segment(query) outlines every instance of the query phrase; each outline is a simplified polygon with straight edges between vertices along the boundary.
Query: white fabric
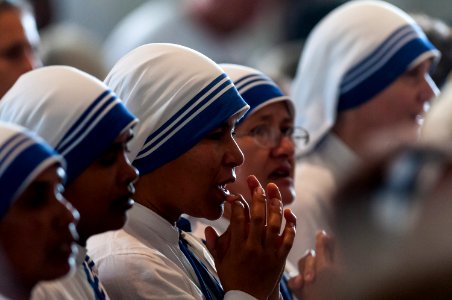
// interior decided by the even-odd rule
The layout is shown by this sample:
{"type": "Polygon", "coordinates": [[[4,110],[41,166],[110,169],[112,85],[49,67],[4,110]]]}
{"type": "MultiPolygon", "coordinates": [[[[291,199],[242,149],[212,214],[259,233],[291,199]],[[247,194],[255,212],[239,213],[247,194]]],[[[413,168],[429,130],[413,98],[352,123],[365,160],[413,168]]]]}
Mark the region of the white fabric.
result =
{"type": "Polygon", "coordinates": [[[30,183],[48,167],[57,162],[64,167],[65,164],[64,159],[58,155],[54,151],[43,139],[23,127],[8,123],[0,122],[0,219],[4,215],[12,202],[26,189],[30,183]]]}
{"type": "Polygon", "coordinates": [[[120,133],[134,125],[138,121],[125,108],[124,104],[120,101],[103,82],[88,74],[71,67],[61,66],[52,66],[35,69],[22,75],[0,101],[0,120],[21,125],[37,133],[61,154],[67,160],[67,172],[68,182],[76,177],[87,167],[103,152],[108,148],[120,133]]]}
{"type": "Polygon", "coordinates": [[[172,44],[147,44],[133,50],[123,57],[113,68],[108,75],[105,81],[118,95],[124,102],[129,110],[139,118],[140,122],[136,128],[134,138],[129,144],[129,157],[142,174],[146,173],[181,155],[192,147],[212,130],[218,127],[230,117],[237,113],[243,114],[249,108],[240,96],[230,80],[224,73],[222,69],[209,58],[189,48],[172,44]]]}
{"type": "MultiPolygon", "coordinates": [[[[378,48],[385,39],[398,29],[408,24],[415,24],[413,19],[396,7],[384,1],[373,0],[349,1],[333,11],[316,26],[309,36],[305,44],[292,87],[292,97],[296,104],[297,114],[297,124],[308,130],[310,134],[310,141],[305,150],[310,151],[331,128],[335,121],[340,89],[344,76],[348,71],[378,48]]],[[[431,50],[422,53],[410,63],[409,68],[413,67],[426,59],[439,56],[439,51],[431,50]]],[[[372,72],[375,65],[367,67],[367,71],[372,72]]],[[[421,37],[424,33],[418,32],[421,37]]]]}
{"type": "Polygon", "coordinates": [[[294,117],[295,111],[295,107],[291,98],[284,94],[278,85],[269,77],[260,71],[250,67],[234,64],[226,64],[224,63],[219,65],[233,82],[240,94],[248,104],[250,108],[246,115],[242,119],[242,121],[255,112],[271,104],[281,102],[285,102],[292,117],[294,117]]]}
{"type": "Polygon", "coordinates": [[[318,230],[326,230],[327,233],[331,233],[331,229],[329,225],[329,220],[331,212],[331,196],[343,179],[360,164],[359,158],[339,139],[333,134],[329,134],[322,141],[314,151],[303,157],[297,162],[295,178],[296,180],[296,200],[289,206],[297,217],[297,232],[293,246],[289,254],[288,259],[292,264],[297,265],[299,259],[305,254],[306,250],[315,248],[315,235],[318,230]]]}
{"type": "Polygon", "coordinates": [[[211,58],[216,62],[220,63],[224,62],[245,64],[251,61],[258,50],[266,48],[275,42],[280,29],[279,17],[281,13],[274,10],[261,16],[254,22],[239,32],[221,36],[212,33],[189,13],[182,0],[154,0],[146,2],[133,11],[122,20],[118,24],[111,32],[104,44],[107,65],[112,66],[124,55],[129,51],[135,48],[148,43],[173,43],[183,45],[196,50],[211,58]]]}
{"type": "MultiPolygon", "coordinates": [[[[83,265],[87,251],[86,248],[77,244],[78,252],[76,260],[76,267],[75,272],[73,272],[61,279],[52,281],[40,282],[33,290],[31,299],[36,300],[40,299],[45,300],[71,300],[69,299],[77,300],[81,299],[88,300],[97,300],[92,287],[88,281],[83,265]]],[[[106,292],[106,299],[110,299],[109,298],[106,292]]]]}
{"type": "Polygon", "coordinates": [[[88,105],[103,92],[108,88],[95,78],[74,68],[59,66],[52,66],[38,69],[21,76],[17,82],[13,87],[2,99],[0,103],[0,116],[1,120],[21,124],[25,123],[27,128],[31,128],[46,140],[51,146],[56,146],[71,126],[85,110],[88,105]]]}
{"type": "MultiPolygon", "coordinates": [[[[112,299],[203,299],[203,295],[197,285],[197,279],[193,269],[178,246],[179,236],[178,229],[152,211],[137,203],[129,212],[127,222],[122,230],[102,234],[91,237],[88,241],[88,248],[89,254],[96,262],[99,272],[99,276],[112,299]]],[[[189,244],[197,255],[205,265],[213,269],[212,259],[205,248],[194,237],[189,237],[189,244]],[[195,242],[196,247],[192,247],[195,242]]],[[[225,299],[255,299],[252,297],[239,291],[226,292],[225,299]]]]}

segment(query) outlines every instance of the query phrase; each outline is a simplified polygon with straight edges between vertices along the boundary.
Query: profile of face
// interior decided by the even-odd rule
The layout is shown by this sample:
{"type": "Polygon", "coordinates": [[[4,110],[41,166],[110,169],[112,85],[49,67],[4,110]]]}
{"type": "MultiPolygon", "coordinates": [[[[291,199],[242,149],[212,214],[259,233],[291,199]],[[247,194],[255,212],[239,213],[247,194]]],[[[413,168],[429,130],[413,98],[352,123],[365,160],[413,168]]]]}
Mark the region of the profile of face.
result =
{"type": "Polygon", "coordinates": [[[431,64],[431,60],[426,60],[403,74],[389,86],[378,94],[372,99],[354,110],[359,113],[355,115],[356,119],[356,124],[371,129],[377,130],[394,128],[399,125],[408,126],[418,126],[424,112],[425,104],[431,100],[438,93],[438,89],[428,74],[431,64]]]}
{"type": "Polygon", "coordinates": [[[92,235],[107,231],[120,229],[125,224],[126,218],[126,211],[131,208],[134,202],[132,199],[135,189],[133,185],[138,176],[138,172],[130,163],[126,155],[127,148],[127,144],[133,136],[132,130],[130,129],[120,134],[108,149],[107,149],[76,178],[66,186],[65,197],[79,210],[81,217],[77,227],[80,237],[79,244],[84,245],[87,239],[92,235]]]}
{"type": "Polygon", "coordinates": [[[243,155],[233,138],[234,126],[237,117],[233,116],[225,123],[208,134],[187,152],[140,178],[137,184],[137,190],[142,190],[151,195],[153,200],[151,205],[153,210],[170,222],[175,222],[183,212],[192,216],[210,219],[217,219],[223,214],[223,205],[229,193],[225,186],[236,179],[235,167],[243,163],[243,155]]]}
{"type": "Polygon", "coordinates": [[[13,203],[5,215],[0,221],[0,244],[5,258],[10,264],[11,268],[17,277],[18,282],[29,288],[33,287],[38,281],[55,279],[68,273],[74,265],[76,252],[73,243],[77,237],[75,225],[78,219],[78,212],[66,200],[61,194],[64,171],[59,165],[55,164],[46,169],[39,175],[30,184],[13,203]]]}
{"type": "Polygon", "coordinates": [[[275,183],[279,187],[284,205],[290,204],[294,199],[295,195],[294,178],[295,144],[289,137],[282,136],[283,133],[294,128],[294,119],[290,114],[286,104],[282,102],[277,102],[266,106],[256,111],[244,120],[237,128],[237,135],[236,140],[245,157],[244,163],[236,169],[237,177],[236,182],[229,184],[228,187],[232,192],[241,194],[247,199],[251,199],[251,195],[247,183],[247,177],[254,174],[263,186],[271,182],[275,183]],[[275,146],[271,145],[267,146],[261,145],[257,142],[254,133],[261,131],[268,131],[273,130],[281,134],[275,146]]]}
{"type": "Polygon", "coordinates": [[[13,8],[0,10],[0,99],[22,74],[31,70],[41,65],[41,62],[37,55],[37,49],[39,42],[39,37],[34,18],[30,13],[23,13],[13,8]]]}

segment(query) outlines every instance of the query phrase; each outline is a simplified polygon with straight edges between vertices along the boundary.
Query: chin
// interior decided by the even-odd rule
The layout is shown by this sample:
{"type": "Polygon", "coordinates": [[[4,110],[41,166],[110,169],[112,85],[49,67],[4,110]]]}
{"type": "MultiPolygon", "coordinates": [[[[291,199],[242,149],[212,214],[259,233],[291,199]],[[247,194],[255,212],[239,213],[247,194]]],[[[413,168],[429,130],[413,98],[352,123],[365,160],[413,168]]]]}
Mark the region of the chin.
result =
{"type": "Polygon", "coordinates": [[[224,206],[222,204],[221,206],[216,208],[216,209],[213,208],[207,212],[203,214],[200,218],[204,218],[210,220],[216,220],[220,218],[223,214],[224,210],[224,206]]]}
{"type": "Polygon", "coordinates": [[[280,190],[282,198],[283,206],[286,206],[294,202],[295,200],[295,191],[292,187],[291,189],[284,190],[280,190]]]}

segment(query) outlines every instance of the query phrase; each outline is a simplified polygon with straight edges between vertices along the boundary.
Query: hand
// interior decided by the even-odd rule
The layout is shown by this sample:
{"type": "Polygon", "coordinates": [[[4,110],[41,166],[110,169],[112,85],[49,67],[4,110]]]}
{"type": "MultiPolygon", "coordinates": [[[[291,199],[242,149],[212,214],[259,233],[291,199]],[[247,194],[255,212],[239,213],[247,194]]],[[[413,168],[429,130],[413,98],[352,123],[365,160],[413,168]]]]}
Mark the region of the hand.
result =
{"type": "Polygon", "coordinates": [[[219,237],[211,226],[205,229],[207,247],[214,258],[220,280],[225,290],[241,290],[259,299],[266,299],[270,296],[279,295],[279,282],[284,268],[287,255],[292,246],[295,234],[296,217],[288,210],[283,211],[281,196],[276,185],[270,183],[267,187],[266,193],[254,176],[250,176],[247,181],[252,195],[251,208],[241,196],[231,197],[232,207],[230,225],[224,234],[219,237]],[[280,236],[283,215],[286,220],[286,224],[280,236]]]}
{"type": "Polygon", "coordinates": [[[306,255],[300,259],[298,263],[299,273],[297,276],[291,278],[288,283],[289,287],[296,297],[304,300],[315,299],[331,299],[332,295],[334,299],[333,287],[334,283],[338,277],[338,264],[335,257],[337,255],[334,248],[335,244],[333,239],[323,231],[316,234],[316,251],[312,250],[308,251],[306,255]]]}

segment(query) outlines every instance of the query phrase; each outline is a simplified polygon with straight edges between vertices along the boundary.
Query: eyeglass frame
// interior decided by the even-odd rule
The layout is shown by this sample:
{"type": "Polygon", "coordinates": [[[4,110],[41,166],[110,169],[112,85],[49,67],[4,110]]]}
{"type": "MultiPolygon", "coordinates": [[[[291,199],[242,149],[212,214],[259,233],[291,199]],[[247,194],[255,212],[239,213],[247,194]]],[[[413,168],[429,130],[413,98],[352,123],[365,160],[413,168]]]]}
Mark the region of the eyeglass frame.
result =
{"type": "Polygon", "coordinates": [[[302,144],[299,146],[304,146],[309,143],[310,135],[308,131],[304,128],[300,126],[289,127],[290,130],[286,132],[282,132],[282,130],[271,126],[265,125],[261,125],[254,128],[247,133],[238,133],[236,130],[235,136],[236,138],[247,137],[252,137],[256,144],[261,147],[270,149],[276,147],[281,144],[281,140],[287,136],[297,149],[298,141],[302,141],[302,144]],[[269,128],[269,133],[267,138],[270,140],[272,133],[273,135],[273,142],[271,143],[261,141],[258,135],[259,135],[255,130],[259,128],[269,128]],[[296,131],[298,131],[303,134],[300,138],[296,139],[294,135],[296,131]]]}

